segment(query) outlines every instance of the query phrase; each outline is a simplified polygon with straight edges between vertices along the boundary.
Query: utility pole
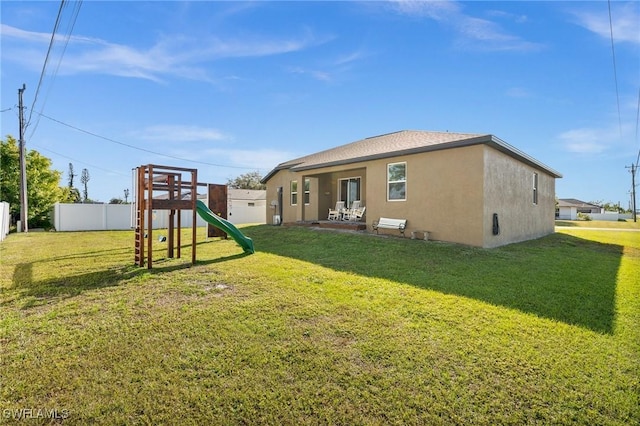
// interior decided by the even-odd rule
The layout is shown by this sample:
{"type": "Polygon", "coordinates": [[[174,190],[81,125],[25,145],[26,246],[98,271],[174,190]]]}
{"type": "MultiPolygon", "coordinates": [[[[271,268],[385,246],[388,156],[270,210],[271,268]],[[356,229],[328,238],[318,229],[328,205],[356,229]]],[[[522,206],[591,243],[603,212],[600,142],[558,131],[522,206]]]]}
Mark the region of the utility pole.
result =
{"type": "Polygon", "coordinates": [[[20,211],[21,229],[22,232],[28,232],[28,200],[27,195],[26,162],[26,153],[24,135],[24,118],[23,93],[26,89],[26,84],[23,84],[22,88],[18,89],[19,101],[18,105],[19,107],[19,148],[20,170],[20,203],[21,207],[20,211]]]}
{"type": "Polygon", "coordinates": [[[632,183],[632,215],[634,222],[637,222],[637,214],[636,193],[635,174],[637,170],[634,164],[632,163],[631,167],[632,183]]]}

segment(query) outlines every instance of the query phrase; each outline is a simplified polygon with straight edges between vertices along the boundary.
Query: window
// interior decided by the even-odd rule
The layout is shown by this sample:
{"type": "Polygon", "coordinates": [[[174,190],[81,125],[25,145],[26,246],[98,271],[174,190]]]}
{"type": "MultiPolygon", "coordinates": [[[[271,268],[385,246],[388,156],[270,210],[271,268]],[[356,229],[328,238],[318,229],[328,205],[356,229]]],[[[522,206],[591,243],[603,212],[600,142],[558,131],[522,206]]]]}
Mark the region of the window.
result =
{"type": "Polygon", "coordinates": [[[387,197],[388,201],[402,200],[406,200],[406,161],[401,163],[391,163],[387,165],[387,197]]]}
{"type": "Polygon", "coordinates": [[[298,194],[297,189],[297,181],[293,180],[295,181],[291,181],[290,186],[290,197],[291,205],[297,205],[297,198],[298,194]]]}
{"type": "Polygon", "coordinates": [[[538,175],[539,174],[535,173],[533,175],[533,204],[537,205],[538,203],[538,175]]]}
{"type": "Polygon", "coordinates": [[[310,203],[310,179],[306,178],[304,180],[304,203],[305,205],[309,205],[310,203]]]}

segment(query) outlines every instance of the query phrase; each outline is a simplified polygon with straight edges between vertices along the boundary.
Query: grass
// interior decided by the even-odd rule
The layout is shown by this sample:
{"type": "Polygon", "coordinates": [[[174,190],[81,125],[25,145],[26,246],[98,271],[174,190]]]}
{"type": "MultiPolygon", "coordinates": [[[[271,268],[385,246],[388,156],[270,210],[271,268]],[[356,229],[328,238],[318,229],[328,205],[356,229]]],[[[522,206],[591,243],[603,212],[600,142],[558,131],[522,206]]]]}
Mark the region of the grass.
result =
{"type": "MultiPolygon", "coordinates": [[[[254,226],[243,229],[255,241],[257,253],[246,257],[233,241],[200,238],[197,265],[189,267],[190,247],[183,247],[182,259],[163,259],[162,243],[155,243],[154,270],[133,267],[133,233],[127,232],[11,234],[0,246],[0,416],[7,417],[53,410],[70,424],[523,424],[634,424],[640,422],[640,233],[571,229],[534,241],[488,250],[443,243],[282,227],[254,226]]],[[[33,419],[33,424],[50,422],[44,417],[33,419]]]]}
{"type": "Polygon", "coordinates": [[[594,228],[603,228],[626,229],[640,229],[640,221],[635,222],[630,219],[625,220],[614,221],[594,220],[555,220],[556,226],[567,227],[594,228]]]}

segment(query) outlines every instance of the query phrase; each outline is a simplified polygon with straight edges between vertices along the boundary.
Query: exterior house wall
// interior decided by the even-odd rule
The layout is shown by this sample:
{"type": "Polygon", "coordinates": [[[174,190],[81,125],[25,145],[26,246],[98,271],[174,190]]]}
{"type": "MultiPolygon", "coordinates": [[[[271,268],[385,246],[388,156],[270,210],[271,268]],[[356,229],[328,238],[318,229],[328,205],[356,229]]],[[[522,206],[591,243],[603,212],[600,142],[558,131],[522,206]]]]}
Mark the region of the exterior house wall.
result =
{"type": "MultiPolygon", "coordinates": [[[[305,220],[312,220],[316,221],[320,219],[318,209],[320,197],[319,188],[319,182],[317,178],[311,177],[305,174],[304,178],[308,178],[310,181],[310,188],[309,203],[304,206],[304,214],[305,220]]],[[[301,189],[302,198],[299,198],[299,204],[303,204],[304,200],[304,184],[301,189]]],[[[304,182],[304,179],[301,180],[304,182]]]]}
{"type": "Polygon", "coordinates": [[[234,224],[259,223],[266,223],[266,200],[254,200],[232,199],[228,199],[228,220],[234,224]]]}
{"type": "MultiPolygon", "coordinates": [[[[481,221],[483,216],[482,203],[482,146],[467,147],[401,156],[358,163],[358,167],[345,170],[343,165],[312,170],[316,179],[312,179],[312,195],[314,190],[314,181],[317,182],[318,197],[305,207],[304,220],[326,219],[327,209],[334,206],[337,200],[338,180],[358,176],[361,180],[361,202],[366,208],[365,220],[368,227],[382,216],[386,217],[407,219],[407,233],[416,230],[428,230],[431,238],[473,245],[482,245],[481,221]],[[387,163],[407,162],[407,196],[405,201],[387,201],[387,163]]],[[[302,220],[302,207],[299,202],[297,206],[290,206],[290,180],[296,180],[300,183],[304,175],[286,170],[280,170],[270,178],[267,191],[267,200],[277,200],[276,187],[283,186],[283,223],[302,220]]],[[[272,223],[272,214],[268,214],[267,223],[272,223]]]]}
{"type": "Polygon", "coordinates": [[[565,220],[576,220],[577,218],[577,208],[575,207],[566,207],[560,206],[559,209],[558,219],[565,220]]]}
{"type": "Polygon", "coordinates": [[[367,167],[359,167],[355,169],[342,170],[337,167],[324,169],[326,178],[323,179],[324,183],[323,189],[325,202],[321,206],[321,212],[320,219],[325,219],[329,208],[334,208],[338,199],[338,184],[341,179],[356,178],[360,178],[360,198],[361,204],[369,209],[367,205],[367,167]]]}
{"type": "MultiPolygon", "coordinates": [[[[413,231],[429,231],[429,238],[481,247],[493,247],[543,236],[554,232],[555,206],[555,178],[487,145],[473,145],[361,162],[353,165],[325,167],[302,172],[278,171],[268,181],[267,200],[277,200],[276,187],[283,186],[283,223],[304,220],[324,220],[329,208],[334,207],[338,196],[338,181],[344,178],[361,177],[361,200],[366,209],[365,220],[369,230],[374,221],[382,217],[407,219],[406,233],[413,231]],[[387,164],[406,161],[406,200],[387,200],[387,164]],[[311,178],[311,202],[306,206],[302,206],[304,176],[311,178]],[[298,180],[298,206],[290,206],[290,180],[298,180]],[[538,204],[533,203],[533,173],[538,175],[538,204]],[[498,213],[500,233],[493,236],[493,213],[498,213]]],[[[272,223],[273,208],[268,214],[267,223],[272,223]]]]}
{"type": "Polygon", "coordinates": [[[372,162],[367,169],[368,180],[367,191],[369,198],[367,206],[367,225],[382,217],[407,219],[407,233],[416,230],[430,232],[430,238],[473,245],[482,245],[482,231],[480,227],[482,216],[482,148],[473,146],[383,159],[372,162]],[[406,201],[387,201],[387,163],[407,162],[407,176],[406,201]]]}
{"type": "Polygon", "coordinates": [[[484,215],[483,224],[484,236],[483,247],[494,247],[541,237],[554,232],[555,216],[555,178],[545,173],[512,158],[490,147],[484,147],[485,154],[484,159],[484,215]],[[537,197],[537,205],[533,201],[533,178],[535,172],[538,176],[537,197]],[[498,213],[499,235],[493,235],[493,213],[498,213]]]}
{"type": "Polygon", "coordinates": [[[329,209],[334,207],[336,202],[335,198],[336,184],[331,174],[318,176],[318,218],[322,220],[326,219],[329,209]]]}
{"type": "Polygon", "coordinates": [[[329,209],[335,206],[337,199],[337,187],[339,179],[354,177],[361,177],[361,201],[366,207],[366,168],[361,168],[348,170],[344,170],[339,167],[330,167],[311,171],[295,173],[288,170],[280,170],[270,178],[267,187],[267,198],[268,202],[267,223],[274,225],[273,216],[278,214],[278,207],[273,205],[278,200],[277,187],[283,187],[283,214],[281,219],[283,223],[301,221],[325,220],[329,209]],[[298,183],[298,202],[296,206],[291,205],[291,198],[290,183],[295,179],[298,183]],[[303,205],[304,193],[303,181],[305,177],[310,179],[310,201],[309,205],[303,205]]]}
{"type": "Polygon", "coordinates": [[[227,220],[234,224],[261,223],[266,223],[267,208],[266,191],[262,190],[255,190],[228,188],[227,193],[227,220]]]}
{"type": "Polygon", "coordinates": [[[270,210],[267,214],[267,223],[273,224],[273,216],[278,215],[279,213],[279,206],[274,204],[278,202],[278,195],[277,191],[278,187],[282,187],[282,213],[281,222],[284,223],[297,221],[297,209],[292,207],[290,204],[290,182],[293,180],[299,180],[300,176],[296,173],[291,172],[287,170],[281,170],[274,175],[269,181],[267,188],[267,198],[270,210]]]}

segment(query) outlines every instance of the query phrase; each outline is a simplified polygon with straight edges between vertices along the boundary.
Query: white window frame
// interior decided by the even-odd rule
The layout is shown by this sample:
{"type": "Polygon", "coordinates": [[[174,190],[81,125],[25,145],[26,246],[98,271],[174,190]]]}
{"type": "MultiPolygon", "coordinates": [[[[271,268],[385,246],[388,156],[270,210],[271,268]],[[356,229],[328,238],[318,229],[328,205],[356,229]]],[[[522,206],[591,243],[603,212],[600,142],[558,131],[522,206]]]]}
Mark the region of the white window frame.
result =
{"type": "Polygon", "coordinates": [[[537,172],[535,172],[534,171],[532,180],[533,190],[533,203],[534,205],[538,205],[539,197],[539,177],[537,172]]]}
{"type": "Polygon", "coordinates": [[[406,161],[402,162],[388,163],[387,168],[386,174],[387,173],[386,181],[387,201],[392,202],[402,201],[406,201],[407,197],[407,162],[406,161]],[[391,167],[396,165],[400,165],[400,164],[404,165],[404,179],[400,180],[390,181],[390,175],[389,171],[391,167]],[[395,185],[400,184],[404,184],[404,198],[390,198],[391,193],[390,188],[393,183],[395,185]]]}
{"type": "Polygon", "coordinates": [[[297,205],[298,197],[298,195],[297,180],[292,180],[290,183],[290,205],[295,206],[297,205]],[[294,187],[295,185],[295,189],[294,191],[294,187]]]}
{"type": "Polygon", "coordinates": [[[305,205],[310,205],[310,195],[311,179],[309,178],[305,178],[304,181],[304,191],[303,200],[305,205]]]}

